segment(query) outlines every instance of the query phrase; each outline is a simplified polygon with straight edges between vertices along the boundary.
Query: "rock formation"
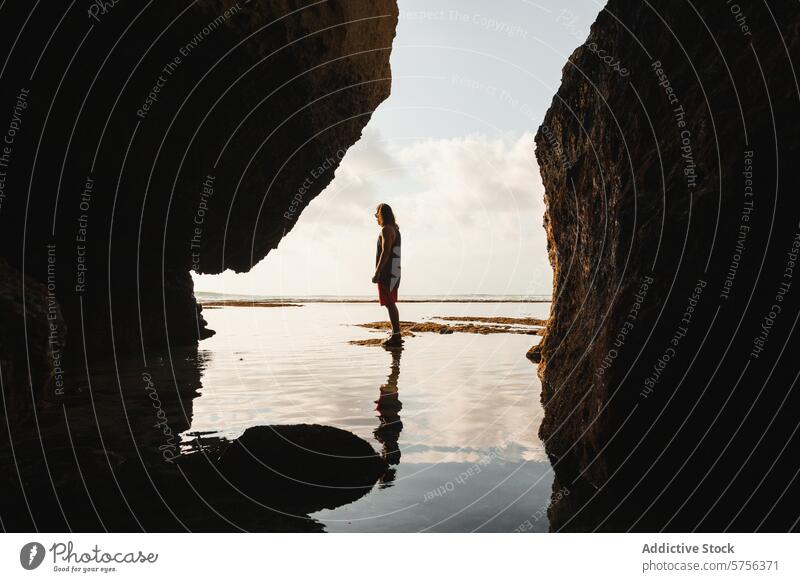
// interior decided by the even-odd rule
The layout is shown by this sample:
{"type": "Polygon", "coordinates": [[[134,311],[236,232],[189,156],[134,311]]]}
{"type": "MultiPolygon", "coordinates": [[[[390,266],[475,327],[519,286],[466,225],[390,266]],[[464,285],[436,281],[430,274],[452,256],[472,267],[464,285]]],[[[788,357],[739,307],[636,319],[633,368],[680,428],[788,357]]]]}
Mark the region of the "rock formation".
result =
{"type": "Polygon", "coordinates": [[[250,427],[224,451],[217,465],[221,474],[228,480],[229,486],[250,498],[266,503],[277,503],[277,499],[286,498],[288,503],[301,499],[312,507],[304,507],[305,513],[327,508],[331,509],[351,502],[363,496],[387,470],[387,464],[367,442],[350,432],[330,426],[312,425],[276,425],[250,427]]]}
{"type": "Polygon", "coordinates": [[[181,482],[171,461],[182,452],[179,434],[188,429],[203,364],[196,341],[210,334],[194,297],[191,272],[248,271],[288,234],[309,202],[327,187],[347,149],[358,140],[372,113],[391,92],[389,57],[399,13],[395,0],[205,0],[164,2],[6,3],[2,7],[0,49],[7,57],[0,70],[0,366],[3,398],[0,411],[9,425],[0,440],[4,496],[0,512],[6,530],[63,530],[298,529],[272,512],[231,513],[214,523],[202,520],[208,507],[181,482]]]}
{"type": "Polygon", "coordinates": [[[535,140],[546,193],[546,227],[555,288],[551,317],[540,352],[545,418],[540,433],[556,472],[555,492],[568,487],[570,496],[554,496],[549,513],[553,530],[797,530],[798,420],[797,347],[788,343],[797,323],[800,292],[797,263],[800,240],[798,177],[800,15],[791,3],[611,2],[598,16],[586,43],[575,51],[564,68],[562,82],[535,140]]]}
{"type": "Polygon", "coordinates": [[[66,320],[68,351],[124,352],[193,343],[209,334],[194,298],[190,272],[219,273],[227,269],[246,271],[263,258],[293,227],[305,206],[329,184],[344,153],[360,136],[373,111],[391,92],[389,56],[399,11],[394,0],[313,2],[300,0],[202,0],[192,3],[168,2],[145,6],[127,2],[70,10],[47,8],[28,20],[29,6],[17,3],[4,7],[5,48],[11,54],[2,74],[4,96],[0,102],[2,129],[13,132],[11,148],[2,162],[3,184],[0,226],[2,256],[22,274],[44,282],[51,255],[55,257],[55,292],[66,320]]]}
{"type": "MultiPolygon", "coordinates": [[[[46,285],[24,277],[0,258],[0,362],[0,416],[12,426],[26,418],[42,397],[50,396],[63,386],[63,348],[64,324],[56,298],[49,292],[46,285]],[[20,387],[29,387],[28,391],[20,387]]],[[[6,435],[0,438],[0,444],[6,441],[6,435]]]]}

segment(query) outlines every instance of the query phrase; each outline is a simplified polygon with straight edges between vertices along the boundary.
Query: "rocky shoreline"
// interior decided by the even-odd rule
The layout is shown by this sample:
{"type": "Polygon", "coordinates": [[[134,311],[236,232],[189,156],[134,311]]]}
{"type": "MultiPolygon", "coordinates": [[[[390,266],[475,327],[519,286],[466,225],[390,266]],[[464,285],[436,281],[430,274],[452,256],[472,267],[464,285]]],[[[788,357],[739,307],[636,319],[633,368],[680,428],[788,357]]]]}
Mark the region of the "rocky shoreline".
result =
{"type": "MultiPolygon", "coordinates": [[[[506,334],[543,335],[546,321],[535,318],[487,317],[462,317],[449,316],[445,317],[435,317],[431,319],[465,323],[439,323],[435,321],[414,322],[408,321],[401,321],[401,337],[413,337],[420,333],[429,333],[449,335],[455,333],[464,333],[485,335],[490,334],[506,334]]],[[[391,324],[385,321],[356,324],[360,327],[378,331],[391,331],[391,324]]],[[[349,341],[351,345],[372,346],[381,345],[385,337],[349,341]]]]}

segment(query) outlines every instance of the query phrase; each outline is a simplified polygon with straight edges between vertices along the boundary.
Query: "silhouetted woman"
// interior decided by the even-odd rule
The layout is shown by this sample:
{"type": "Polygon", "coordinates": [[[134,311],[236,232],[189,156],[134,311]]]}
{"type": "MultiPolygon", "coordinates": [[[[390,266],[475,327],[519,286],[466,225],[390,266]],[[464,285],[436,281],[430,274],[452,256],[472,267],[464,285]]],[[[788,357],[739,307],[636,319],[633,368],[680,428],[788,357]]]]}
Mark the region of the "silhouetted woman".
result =
{"type": "Polygon", "coordinates": [[[375,216],[381,229],[377,244],[375,273],[371,282],[378,284],[378,290],[380,305],[385,306],[388,312],[392,328],[392,335],[382,344],[387,347],[401,347],[403,341],[401,337],[399,314],[396,303],[397,301],[401,270],[401,235],[392,210],[390,206],[382,203],[377,206],[375,216]]]}

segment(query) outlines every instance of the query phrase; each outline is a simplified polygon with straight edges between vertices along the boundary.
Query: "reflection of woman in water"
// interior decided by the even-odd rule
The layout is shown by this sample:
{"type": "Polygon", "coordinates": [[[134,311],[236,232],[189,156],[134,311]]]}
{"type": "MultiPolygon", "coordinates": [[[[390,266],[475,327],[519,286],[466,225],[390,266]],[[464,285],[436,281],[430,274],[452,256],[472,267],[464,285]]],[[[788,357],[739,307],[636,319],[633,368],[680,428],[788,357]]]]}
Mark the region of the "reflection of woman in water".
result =
{"type": "MultiPolygon", "coordinates": [[[[399,414],[403,404],[399,400],[398,382],[400,369],[400,360],[402,349],[391,349],[392,361],[391,370],[386,383],[380,387],[379,399],[375,401],[380,423],[373,433],[376,439],[382,446],[381,457],[390,465],[399,465],[401,453],[398,443],[399,436],[403,427],[399,414]]],[[[395,474],[395,469],[389,469],[381,479],[381,485],[386,486],[394,480],[395,474]]]]}
{"type": "Polygon", "coordinates": [[[379,204],[376,210],[375,217],[381,229],[377,244],[375,272],[371,282],[378,284],[378,290],[380,305],[385,306],[388,311],[392,328],[392,335],[382,344],[386,347],[400,347],[402,343],[400,328],[399,312],[396,305],[401,273],[401,235],[392,210],[388,204],[379,204]]]}

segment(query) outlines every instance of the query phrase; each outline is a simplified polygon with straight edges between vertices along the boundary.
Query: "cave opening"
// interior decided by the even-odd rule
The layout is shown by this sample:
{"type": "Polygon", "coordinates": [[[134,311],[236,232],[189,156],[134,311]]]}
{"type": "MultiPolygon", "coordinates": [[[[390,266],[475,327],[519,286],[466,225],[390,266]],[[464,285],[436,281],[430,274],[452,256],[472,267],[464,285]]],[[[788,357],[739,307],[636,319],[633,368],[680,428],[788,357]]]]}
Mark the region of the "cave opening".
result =
{"type": "MultiPolygon", "coordinates": [[[[426,18],[410,8],[405,19],[402,12],[392,52],[392,94],[372,114],[358,141],[343,153],[312,159],[290,185],[292,225],[268,256],[242,273],[193,274],[195,293],[214,336],[199,344],[208,355],[202,397],[195,402],[192,430],[184,436],[214,434],[233,439],[253,424],[318,422],[351,431],[374,445],[391,464],[382,488],[393,493],[363,500],[347,510],[363,514],[365,529],[385,527],[370,519],[370,510],[391,512],[418,497],[441,496],[437,488],[424,489],[422,475],[435,476],[444,485],[468,471],[485,473],[451,503],[468,503],[497,486],[518,507],[476,527],[501,530],[518,528],[520,511],[536,515],[534,530],[547,530],[546,508],[554,485],[549,461],[537,433],[542,420],[537,369],[524,356],[537,361],[536,345],[549,314],[552,278],[543,221],[543,189],[534,153],[534,133],[560,76],[560,65],[591,19],[572,16],[557,35],[541,29],[539,44],[550,56],[534,71],[517,63],[522,32],[493,39],[490,52],[483,37],[465,34],[449,19],[426,18]],[[388,328],[371,280],[378,229],[373,214],[377,204],[390,202],[403,235],[403,274],[399,305],[405,342],[399,354],[376,349],[388,328]],[[426,39],[457,36],[458,44],[430,46],[426,39]],[[309,185],[329,180],[319,194],[308,201],[309,185]],[[451,463],[459,469],[452,474],[440,468],[451,463]],[[416,404],[407,420],[408,406],[404,398],[416,404]]],[[[465,528],[469,520],[449,519],[453,504],[443,503],[440,528],[465,528]]],[[[340,513],[334,510],[319,516],[336,531],[340,513]]]]}
{"type": "MultiPolygon", "coordinates": [[[[32,155],[28,197],[4,198],[2,232],[8,253],[0,267],[9,286],[11,354],[2,361],[3,385],[15,387],[4,406],[20,429],[5,458],[9,467],[24,458],[2,509],[4,523],[63,530],[71,523],[86,529],[236,529],[266,529],[285,525],[260,507],[251,516],[218,481],[242,479],[240,446],[277,447],[261,428],[357,452],[366,441],[377,459],[345,473],[368,480],[378,474],[377,495],[364,495],[346,510],[360,513],[359,529],[417,529],[433,515],[433,530],[510,531],[535,514],[533,529],[544,532],[553,472],[537,432],[542,419],[536,368],[524,355],[539,339],[549,312],[552,278],[542,221],[542,185],[533,155],[534,133],[574,39],[525,14],[538,30],[503,27],[536,6],[497,6],[495,16],[463,20],[464,5],[433,15],[407,1],[399,25],[394,1],[315,8],[313,19],[294,14],[278,20],[280,34],[262,34],[282,6],[261,4],[255,14],[229,10],[219,17],[216,2],[195,2],[180,20],[167,11],[143,15],[142,26],[163,32],[158,41],[127,39],[110,17],[86,42],[93,49],[61,64],[48,54],[36,79],[39,94],[54,94],[53,113],[39,118],[43,130],[20,144],[32,155]],[[372,282],[376,241],[375,207],[390,202],[404,238],[400,312],[405,344],[400,353],[381,349],[387,325],[372,282]],[[231,520],[210,513],[188,492],[200,486],[231,520]],[[529,41],[548,55],[532,70],[518,56],[529,41]],[[43,496],[40,509],[25,504],[28,493],[43,496]],[[48,82],[72,74],[62,93],[48,82]],[[204,42],[186,45],[199,29],[204,42]],[[393,522],[375,518],[387,512],[398,515],[393,522]],[[140,510],[155,498],[159,511],[140,510]],[[459,511],[475,503],[482,511],[459,511]]],[[[278,496],[278,505],[304,521],[286,528],[349,529],[339,512],[346,501],[311,495],[306,504],[278,496]]],[[[303,474],[303,459],[284,449],[269,460],[303,474]]],[[[13,58],[8,71],[30,81],[29,62],[13,58]]],[[[113,14],[132,22],[134,8],[119,4],[113,14]]],[[[337,471],[320,462],[318,470],[328,477],[337,471]]]]}

